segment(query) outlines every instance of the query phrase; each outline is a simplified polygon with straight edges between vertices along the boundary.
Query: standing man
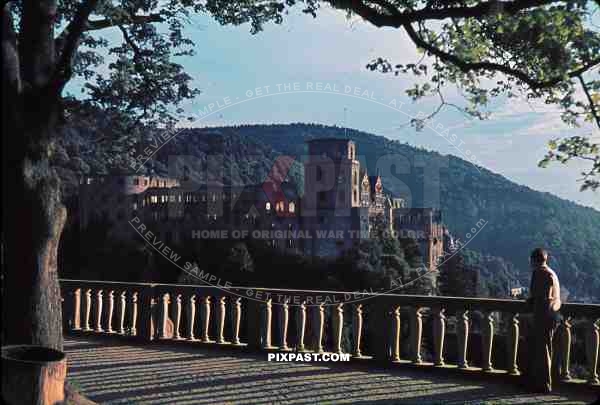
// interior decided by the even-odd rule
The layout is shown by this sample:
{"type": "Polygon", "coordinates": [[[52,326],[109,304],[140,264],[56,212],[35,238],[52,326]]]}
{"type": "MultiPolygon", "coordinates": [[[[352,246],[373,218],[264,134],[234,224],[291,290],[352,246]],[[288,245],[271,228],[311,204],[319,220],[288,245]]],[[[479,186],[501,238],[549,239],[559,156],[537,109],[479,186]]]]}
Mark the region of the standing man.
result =
{"type": "Polygon", "coordinates": [[[537,248],[532,251],[530,258],[530,264],[532,268],[532,277],[528,302],[532,309],[534,326],[532,331],[533,335],[530,344],[531,361],[529,371],[531,388],[537,392],[551,393],[552,387],[551,371],[552,353],[552,338],[558,322],[559,317],[558,312],[561,306],[560,289],[558,278],[555,272],[547,265],[548,254],[543,248],[537,248]]]}

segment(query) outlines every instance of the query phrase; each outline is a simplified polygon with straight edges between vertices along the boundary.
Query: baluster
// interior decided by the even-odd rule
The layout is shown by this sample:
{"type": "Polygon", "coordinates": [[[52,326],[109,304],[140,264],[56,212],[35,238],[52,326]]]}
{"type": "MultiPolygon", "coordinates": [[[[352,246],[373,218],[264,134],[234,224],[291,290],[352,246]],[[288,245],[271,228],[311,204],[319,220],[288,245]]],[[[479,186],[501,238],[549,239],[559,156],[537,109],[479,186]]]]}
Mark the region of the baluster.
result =
{"type": "Polygon", "coordinates": [[[492,356],[494,333],[494,322],[493,311],[484,313],[482,329],[482,337],[483,341],[482,348],[482,371],[489,372],[493,371],[492,356]]]}
{"type": "Polygon", "coordinates": [[[138,302],[138,292],[133,292],[131,295],[131,308],[130,335],[133,336],[137,336],[137,324],[138,302]]]}
{"type": "Polygon", "coordinates": [[[103,297],[103,290],[98,290],[96,294],[96,305],[97,303],[96,312],[96,323],[95,332],[103,332],[103,329],[101,323],[102,319],[103,297]]]}
{"type": "Polygon", "coordinates": [[[80,318],[81,316],[81,288],[76,288],[73,295],[74,297],[74,301],[73,322],[73,330],[81,330],[80,318]]]}
{"type": "Polygon", "coordinates": [[[281,338],[280,346],[280,350],[290,350],[287,344],[287,336],[289,317],[289,304],[288,306],[289,299],[285,299],[283,303],[280,306],[281,310],[280,311],[280,340],[281,338]]]}
{"type": "Polygon", "coordinates": [[[120,295],[119,304],[119,328],[118,333],[122,335],[126,334],[125,333],[125,325],[126,303],[126,291],[122,291],[120,295]]]}
{"type": "Polygon", "coordinates": [[[90,328],[91,307],[92,302],[91,295],[91,289],[87,289],[85,293],[85,306],[84,327],[84,331],[92,331],[91,326],[90,328]]]}
{"type": "Polygon", "coordinates": [[[561,353],[560,357],[561,361],[560,368],[560,377],[562,381],[570,381],[571,377],[569,368],[570,366],[570,362],[571,340],[572,340],[571,333],[571,326],[572,326],[570,322],[571,318],[570,316],[565,316],[563,321],[561,325],[560,342],[560,349],[561,353]]]}
{"type": "Polygon", "coordinates": [[[343,326],[344,318],[343,314],[344,310],[341,302],[334,307],[333,320],[333,331],[334,347],[333,351],[339,354],[343,353],[342,346],[342,342],[343,326]]]}
{"type": "Polygon", "coordinates": [[[194,330],[196,311],[196,295],[190,295],[188,302],[188,318],[187,316],[188,326],[187,330],[188,332],[188,340],[195,341],[196,339],[194,335],[194,330]]]}
{"type": "Polygon", "coordinates": [[[393,330],[391,336],[392,341],[390,346],[392,350],[392,362],[400,362],[400,345],[401,331],[401,327],[400,306],[394,308],[392,312],[393,320],[393,330]]]}
{"type": "Polygon", "coordinates": [[[353,322],[353,334],[354,340],[353,357],[360,358],[362,357],[361,349],[362,329],[363,323],[363,319],[362,304],[357,304],[355,307],[353,322]]]}
{"type": "Polygon", "coordinates": [[[263,308],[263,312],[262,333],[262,343],[263,341],[262,348],[265,349],[273,349],[274,347],[271,343],[271,335],[272,313],[272,299],[270,298],[265,301],[263,308]]]}
{"type": "Polygon", "coordinates": [[[182,298],[181,294],[177,294],[176,297],[175,301],[173,319],[174,317],[174,330],[173,332],[174,336],[173,336],[175,340],[180,340],[184,339],[182,338],[180,333],[182,306],[182,298]]]}
{"type": "Polygon", "coordinates": [[[211,304],[210,298],[211,297],[207,296],[203,298],[202,313],[203,322],[202,335],[202,343],[215,343],[210,339],[209,332],[210,320],[211,310],[210,304],[211,304]]]}
{"type": "Polygon", "coordinates": [[[440,307],[434,309],[434,322],[433,326],[434,338],[435,355],[434,366],[443,366],[444,364],[443,352],[444,348],[445,330],[445,322],[446,318],[444,313],[444,309],[440,307]]]}
{"type": "Polygon", "coordinates": [[[168,331],[169,312],[170,298],[170,293],[165,293],[162,297],[161,320],[161,326],[159,332],[159,339],[165,339],[170,338],[168,331]]]}
{"type": "Polygon", "coordinates": [[[596,320],[592,319],[588,325],[588,329],[586,347],[586,353],[588,361],[589,369],[589,377],[587,381],[589,385],[596,385],[600,384],[600,381],[597,369],[598,365],[599,350],[600,342],[600,330],[597,318],[596,320]]]}
{"type": "Polygon", "coordinates": [[[297,317],[297,333],[298,337],[297,350],[298,352],[302,352],[306,351],[304,342],[306,326],[306,304],[304,300],[298,308],[297,317]]]}
{"type": "Polygon", "coordinates": [[[413,307],[412,314],[411,342],[412,356],[412,362],[415,364],[421,364],[422,362],[421,352],[422,330],[422,317],[421,308],[417,307],[413,307]]]}
{"type": "Polygon", "coordinates": [[[510,375],[520,375],[520,372],[518,368],[518,356],[519,334],[519,314],[512,314],[508,333],[509,343],[508,348],[509,352],[509,357],[508,361],[509,367],[508,371],[510,375]]]}
{"type": "Polygon", "coordinates": [[[116,333],[115,332],[112,327],[112,323],[114,310],[114,290],[110,290],[108,296],[108,311],[107,316],[108,314],[107,325],[107,333],[112,334],[116,333]]]}
{"type": "Polygon", "coordinates": [[[241,345],[239,336],[241,320],[242,309],[241,298],[236,298],[232,304],[232,325],[233,341],[233,345],[241,345]]]}
{"type": "Polygon", "coordinates": [[[218,330],[218,335],[217,344],[223,344],[227,343],[224,337],[224,332],[226,313],[226,298],[227,297],[223,296],[219,298],[218,324],[217,328],[218,330]]]}
{"type": "Polygon", "coordinates": [[[467,357],[468,342],[469,334],[469,311],[463,310],[458,313],[457,318],[457,326],[458,348],[458,367],[461,369],[465,369],[469,368],[467,357]]]}
{"type": "Polygon", "coordinates": [[[323,342],[324,325],[325,315],[325,309],[323,304],[318,304],[320,305],[314,307],[314,319],[316,328],[313,329],[314,335],[313,337],[314,341],[314,346],[315,352],[320,353],[324,353],[323,342]]]}

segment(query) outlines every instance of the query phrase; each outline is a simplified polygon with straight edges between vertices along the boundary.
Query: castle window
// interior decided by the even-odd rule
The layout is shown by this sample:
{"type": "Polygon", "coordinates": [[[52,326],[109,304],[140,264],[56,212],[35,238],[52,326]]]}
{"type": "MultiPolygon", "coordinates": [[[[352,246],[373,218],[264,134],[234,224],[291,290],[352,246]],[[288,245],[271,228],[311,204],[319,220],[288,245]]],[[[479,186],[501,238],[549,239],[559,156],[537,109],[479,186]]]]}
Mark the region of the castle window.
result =
{"type": "Polygon", "coordinates": [[[148,186],[148,179],[144,179],[144,186],[148,186]]]}
{"type": "Polygon", "coordinates": [[[139,185],[139,178],[134,178],[133,181],[133,185],[137,185],[135,186],[139,185]]]}
{"type": "Polygon", "coordinates": [[[134,211],[137,210],[138,206],[137,202],[135,202],[132,204],[132,208],[134,211]]]}
{"type": "MultiPolygon", "coordinates": [[[[206,195],[204,194],[202,194],[202,198],[201,196],[203,202],[206,202],[206,195]]],[[[195,201],[197,201],[196,199],[195,201]]]]}
{"type": "Polygon", "coordinates": [[[176,196],[174,195],[170,195],[169,197],[169,201],[171,202],[175,202],[176,200],[176,196]]]}
{"type": "Polygon", "coordinates": [[[151,203],[154,204],[158,203],[158,197],[156,195],[152,195],[150,198],[151,203]]]}
{"type": "Polygon", "coordinates": [[[92,184],[93,179],[88,177],[86,180],[86,184],[90,185],[91,184],[92,184]]]}
{"type": "Polygon", "coordinates": [[[212,195],[212,200],[213,202],[216,201],[216,194],[212,193],[211,197],[212,195]]]}
{"type": "Polygon", "coordinates": [[[282,201],[278,201],[276,204],[276,211],[279,212],[283,212],[284,210],[284,202],[282,201]]]}
{"type": "Polygon", "coordinates": [[[271,204],[270,202],[266,202],[265,207],[266,211],[270,211],[271,209],[271,204]]]}
{"type": "Polygon", "coordinates": [[[289,204],[289,211],[290,213],[294,213],[295,211],[295,204],[292,200],[289,204]]]}

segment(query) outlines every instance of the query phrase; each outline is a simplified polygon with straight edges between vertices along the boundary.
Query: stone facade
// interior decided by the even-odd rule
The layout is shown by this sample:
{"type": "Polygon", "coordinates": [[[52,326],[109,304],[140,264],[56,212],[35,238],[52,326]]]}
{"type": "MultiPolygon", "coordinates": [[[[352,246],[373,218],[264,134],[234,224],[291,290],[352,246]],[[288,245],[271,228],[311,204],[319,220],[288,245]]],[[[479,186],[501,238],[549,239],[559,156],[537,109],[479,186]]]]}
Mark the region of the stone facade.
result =
{"type": "Polygon", "coordinates": [[[264,183],[242,187],[213,184],[190,187],[183,180],[137,175],[90,177],[82,180],[80,196],[81,224],[83,228],[95,221],[105,221],[111,224],[112,235],[120,237],[134,237],[136,231],[131,221],[142,222],[166,243],[180,241],[184,236],[193,238],[236,237],[257,237],[267,240],[272,246],[301,252],[311,256],[336,257],[368,236],[375,223],[382,224],[400,237],[410,237],[417,240],[426,266],[432,269],[443,254],[444,229],[440,211],[432,208],[406,208],[403,199],[390,196],[386,191],[380,175],[370,177],[357,160],[356,145],[351,140],[335,139],[317,139],[308,142],[308,156],[304,163],[304,195],[300,198],[294,185],[283,180],[269,177],[264,183]]]}

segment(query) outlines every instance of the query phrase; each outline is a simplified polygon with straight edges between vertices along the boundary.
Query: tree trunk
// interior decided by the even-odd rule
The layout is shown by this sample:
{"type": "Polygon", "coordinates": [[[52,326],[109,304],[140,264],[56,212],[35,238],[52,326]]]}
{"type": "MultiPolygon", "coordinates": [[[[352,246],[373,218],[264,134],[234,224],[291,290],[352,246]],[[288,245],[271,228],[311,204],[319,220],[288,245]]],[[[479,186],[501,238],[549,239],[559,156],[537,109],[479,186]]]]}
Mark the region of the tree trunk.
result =
{"type": "Polygon", "coordinates": [[[57,175],[50,165],[53,134],[55,126],[54,112],[35,111],[23,113],[23,127],[3,119],[4,135],[3,150],[5,167],[3,173],[3,254],[2,270],[4,279],[2,296],[3,306],[3,344],[32,344],[62,350],[62,323],[60,293],[57,270],[57,253],[60,237],[66,218],[66,211],[60,200],[60,182],[57,175]]]}
{"type": "Polygon", "coordinates": [[[62,327],[60,294],[57,271],[57,253],[60,237],[66,218],[66,211],[60,201],[60,181],[51,166],[52,153],[61,108],[60,95],[62,89],[55,63],[54,28],[56,13],[56,0],[24,1],[19,23],[20,34],[17,42],[10,6],[15,2],[4,2],[2,10],[2,85],[3,171],[2,178],[3,200],[2,256],[2,293],[3,313],[2,332],[3,344],[32,344],[62,350],[62,327]]]}

